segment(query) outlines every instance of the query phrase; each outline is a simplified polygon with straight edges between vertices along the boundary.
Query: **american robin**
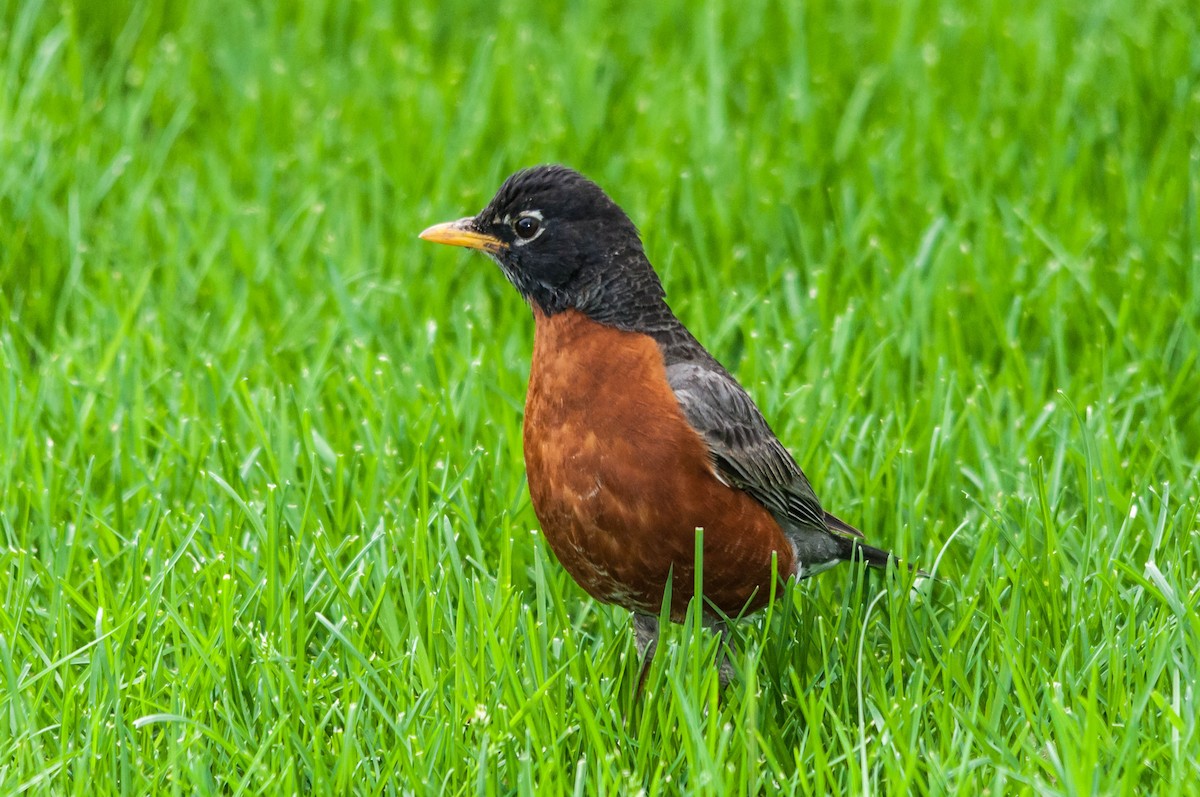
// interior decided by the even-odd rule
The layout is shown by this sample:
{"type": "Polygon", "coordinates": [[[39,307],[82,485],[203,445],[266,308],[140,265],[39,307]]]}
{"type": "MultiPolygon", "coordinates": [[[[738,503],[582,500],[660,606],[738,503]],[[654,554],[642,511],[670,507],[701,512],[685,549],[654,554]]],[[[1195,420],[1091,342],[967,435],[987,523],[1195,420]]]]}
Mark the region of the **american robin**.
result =
{"type": "Polygon", "coordinates": [[[657,619],[670,581],[670,618],[680,622],[693,595],[696,529],[702,529],[703,598],[726,617],[762,609],[772,593],[772,579],[807,578],[847,559],[885,568],[891,554],[861,541],[861,532],[824,510],[801,468],[778,439],[747,392],[673,314],[631,219],[599,186],[569,168],[549,164],[513,173],[479,214],[423,230],[423,240],[480,250],[492,258],[533,310],[535,339],[522,434],[531,500],[546,540],[569,575],[593,598],[633,611],[638,648],[648,664],[657,634],[657,619]]]}

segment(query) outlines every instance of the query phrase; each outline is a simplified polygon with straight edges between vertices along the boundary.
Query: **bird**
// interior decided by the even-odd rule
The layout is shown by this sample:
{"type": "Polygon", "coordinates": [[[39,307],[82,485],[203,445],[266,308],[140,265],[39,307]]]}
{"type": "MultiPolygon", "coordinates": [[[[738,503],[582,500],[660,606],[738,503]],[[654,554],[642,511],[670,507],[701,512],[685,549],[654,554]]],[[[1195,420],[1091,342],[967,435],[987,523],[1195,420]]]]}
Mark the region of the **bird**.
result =
{"type": "Polygon", "coordinates": [[[787,579],[805,579],[849,559],[885,569],[893,554],[865,542],[861,531],[825,510],[806,476],[745,389],[698,341],[668,306],[662,282],[649,261],[636,225],[599,185],[569,167],[553,164],[523,169],[509,176],[478,214],[429,227],[418,236],[426,241],[477,250],[491,258],[533,311],[534,339],[522,433],[529,494],[545,540],[572,579],[595,600],[630,610],[644,679],[657,642],[661,614],[681,623],[694,596],[698,529],[701,536],[702,593],[706,623],[722,631],[725,618],[743,616],[763,608],[787,579]]]}

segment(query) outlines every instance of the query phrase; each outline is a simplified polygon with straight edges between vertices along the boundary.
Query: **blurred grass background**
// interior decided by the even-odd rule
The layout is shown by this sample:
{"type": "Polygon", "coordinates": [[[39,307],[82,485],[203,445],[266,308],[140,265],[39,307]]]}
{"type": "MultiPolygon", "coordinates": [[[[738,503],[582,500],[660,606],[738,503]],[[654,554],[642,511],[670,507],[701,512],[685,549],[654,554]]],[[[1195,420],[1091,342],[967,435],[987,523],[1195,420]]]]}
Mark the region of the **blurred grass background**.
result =
{"type": "Polygon", "coordinates": [[[1200,445],[1200,14],[1184,0],[983,3],[859,0],[854,2],[634,3],[59,3],[0,1],[0,782],[4,793],[898,793],[963,794],[1200,793],[1200,538],[1196,483],[1200,445]],[[625,613],[592,604],[555,565],[538,535],[524,486],[519,431],[532,328],[527,311],[490,262],[416,241],[425,225],[478,211],[509,171],[547,160],[568,163],[599,181],[639,224],[676,312],[749,389],[833,510],[945,580],[926,595],[843,568],[802,585],[738,635],[743,679],[718,699],[711,636],[672,628],[640,702],[631,698],[637,670],[625,613]]]}

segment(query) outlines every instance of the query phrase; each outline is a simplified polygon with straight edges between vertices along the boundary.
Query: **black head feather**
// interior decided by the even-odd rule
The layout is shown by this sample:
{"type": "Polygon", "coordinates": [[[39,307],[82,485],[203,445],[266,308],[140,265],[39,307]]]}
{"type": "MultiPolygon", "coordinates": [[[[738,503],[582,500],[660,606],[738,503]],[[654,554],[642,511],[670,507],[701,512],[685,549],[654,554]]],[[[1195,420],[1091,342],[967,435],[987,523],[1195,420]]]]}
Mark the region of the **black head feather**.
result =
{"type": "Polygon", "coordinates": [[[519,292],[548,316],[574,307],[597,320],[625,328],[635,328],[667,312],[663,288],[646,257],[636,227],[622,209],[593,182],[577,172],[558,164],[523,169],[509,177],[486,207],[471,221],[475,231],[498,240],[502,245],[487,250],[519,292]]]}

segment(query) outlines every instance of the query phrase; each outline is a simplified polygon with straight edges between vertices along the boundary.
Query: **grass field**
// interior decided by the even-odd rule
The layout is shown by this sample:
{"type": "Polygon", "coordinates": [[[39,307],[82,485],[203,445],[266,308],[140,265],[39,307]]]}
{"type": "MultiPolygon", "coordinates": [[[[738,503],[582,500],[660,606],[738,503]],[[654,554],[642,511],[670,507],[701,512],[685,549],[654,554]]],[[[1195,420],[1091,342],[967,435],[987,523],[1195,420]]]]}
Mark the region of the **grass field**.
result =
{"type": "Polygon", "coordinates": [[[1200,794],[1200,14],[1190,1],[943,2],[489,3],[118,4],[0,0],[0,794],[510,794],[1200,794]],[[737,633],[739,681],[718,695],[714,637],[692,626],[670,628],[640,700],[629,615],[591,602],[560,569],[538,533],[524,482],[519,429],[533,328],[528,311],[489,261],[416,240],[425,225],[478,211],[510,170],[548,160],[568,163],[600,181],[639,224],[675,311],[749,389],[833,510],[941,579],[928,590],[845,566],[794,588],[737,633]]]}

